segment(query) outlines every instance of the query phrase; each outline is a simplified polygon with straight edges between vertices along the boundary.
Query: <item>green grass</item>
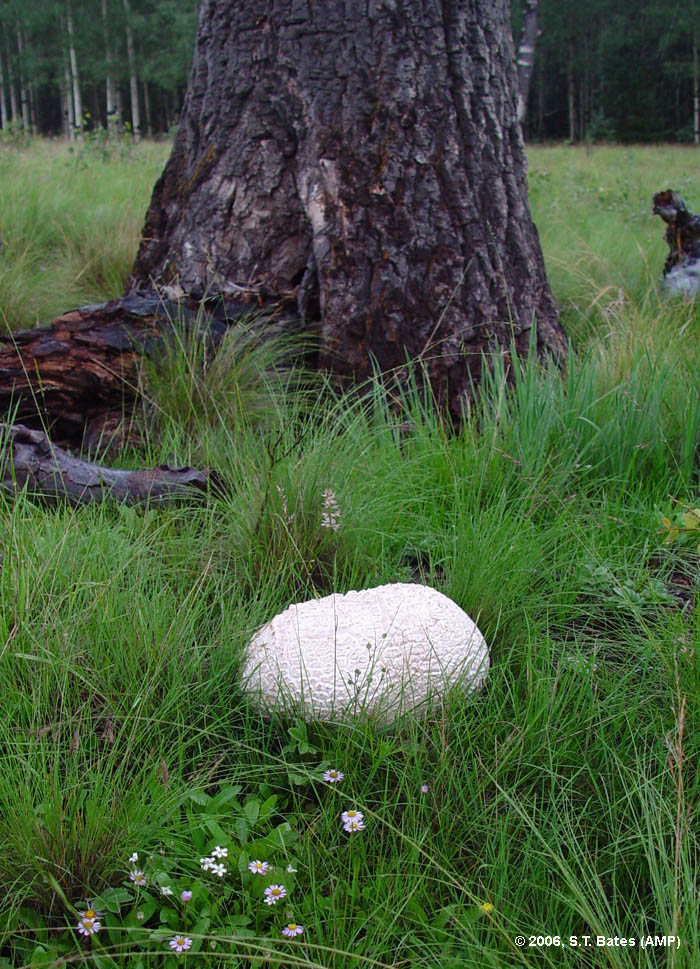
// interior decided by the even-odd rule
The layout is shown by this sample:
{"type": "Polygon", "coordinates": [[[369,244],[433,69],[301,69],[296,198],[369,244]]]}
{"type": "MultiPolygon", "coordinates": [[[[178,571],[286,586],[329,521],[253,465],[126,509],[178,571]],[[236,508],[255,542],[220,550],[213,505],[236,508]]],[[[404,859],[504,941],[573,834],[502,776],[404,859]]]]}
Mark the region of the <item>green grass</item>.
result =
{"type": "MultiPolygon", "coordinates": [[[[0,720],[0,967],[58,965],[61,957],[96,966],[160,967],[173,965],[459,969],[478,967],[693,967],[700,947],[697,862],[699,676],[696,543],[686,534],[667,546],[661,517],[682,525],[685,509],[697,505],[700,410],[698,314],[691,305],[661,302],[655,283],[663,264],[662,224],[648,213],[652,191],[669,186],[685,191],[686,149],[552,149],[532,150],[533,205],[556,295],[577,348],[564,374],[526,360],[512,391],[496,366],[483,399],[459,434],[449,433],[417,393],[391,411],[379,383],[364,402],[337,399],[328,387],[268,371],[287,348],[258,346],[247,331],[229,340],[226,366],[202,373],[196,351],[182,346],[160,372],[145,372],[146,453],[125,453],[124,462],[173,461],[216,467],[229,491],[204,503],[156,508],[46,508],[26,495],[0,503],[0,675],[4,715],[0,720]],[[362,717],[345,724],[261,718],[238,688],[237,672],[243,648],[256,628],[292,601],[329,592],[413,579],[436,585],[477,620],[490,645],[492,666],[480,696],[452,692],[441,704],[388,728],[362,717]],[[79,939],[76,912],[97,898],[105,917],[93,939],[79,939]],[[199,860],[217,845],[229,848],[224,880],[201,871],[199,860]],[[337,532],[321,526],[325,488],[336,494],[341,516],[337,532]],[[338,815],[351,806],[364,812],[366,829],[347,837],[338,815]],[[646,935],[681,937],[681,949],[638,947],[646,935]],[[195,941],[187,956],[168,955],[168,941],[182,931],[195,941]],[[284,882],[289,897],[273,907],[263,904],[263,888],[284,882]],[[516,946],[518,936],[560,936],[561,945],[516,946]],[[633,937],[635,947],[596,946],[597,935],[633,937]],[[129,879],[133,851],[149,883],[141,890],[129,879]],[[280,929],[291,919],[306,927],[300,939],[284,941],[280,929]],[[247,871],[250,859],[267,860],[276,871],[262,878],[247,871]],[[321,781],[329,765],[345,772],[341,785],[321,781]],[[613,206],[597,200],[599,185],[617,189],[613,206]],[[604,315],[611,287],[626,298],[604,315]]],[[[0,186],[40,156],[36,147],[0,158],[0,186]]],[[[156,148],[130,160],[133,185],[148,182],[156,148]]],[[[101,169],[103,193],[125,191],[117,167],[101,169]]],[[[85,228],[92,217],[78,195],[65,206],[85,228]]],[[[130,215],[141,223],[147,189],[130,215]]],[[[56,171],[67,161],[54,146],[56,171]]]]}
{"type": "Polygon", "coordinates": [[[13,330],[48,324],[52,318],[79,305],[121,297],[142,229],[152,186],[164,164],[170,146],[164,143],[116,144],[110,152],[90,143],[72,151],[60,142],[37,141],[22,151],[0,146],[0,182],[2,186],[0,270],[0,324],[13,330]]]}

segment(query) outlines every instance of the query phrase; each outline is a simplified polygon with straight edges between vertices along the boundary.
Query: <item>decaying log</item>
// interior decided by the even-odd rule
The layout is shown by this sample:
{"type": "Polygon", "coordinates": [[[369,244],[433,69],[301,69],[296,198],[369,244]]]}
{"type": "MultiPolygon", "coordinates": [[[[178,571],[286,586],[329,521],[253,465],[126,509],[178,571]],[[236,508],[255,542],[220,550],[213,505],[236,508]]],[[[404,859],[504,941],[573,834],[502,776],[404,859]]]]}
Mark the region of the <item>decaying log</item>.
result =
{"type": "Polygon", "coordinates": [[[264,311],[268,319],[273,317],[281,323],[290,319],[283,315],[284,306],[263,306],[249,294],[242,294],[241,300],[219,299],[211,305],[193,300],[168,301],[152,294],[144,295],[133,293],[121,299],[74,310],[58,317],[47,327],[21,331],[0,337],[0,413],[30,427],[47,429],[54,442],[74,448],[97,444],[103,434],[136,399],[140,358],[146,355],[156,358],[163,355],[166,345],[193,331],[214,351],[229,327],[254,312],[264,311]]]}
{"type": "Polygon", "coordinates": [[[671,189],[655,194],[653,198],[653,213],[659,215],[666,223],[665,241],[669,247],[669,254],[665,262],[663,274],[665,287],[672,293],[694,296],[700,288],[700,218],[689,210],[681,197],[671,189]]]}
{"type": "Polygon", "coordinates": [[[105,467],[73,456],[53,444],[44,432],[17,425],[0,425],[2,444],[0,451],[0,485],[7,491],[17,493],[26,486],[31,493],[47,499],[66,502],[72,505],[101,503],[108,498],[132,504],[148,501],[164,502],[176,498],[201,497],[212,489],[221,490],[221,483],[210,469],[175,468],[165,465],[150,469],[124,470],[105,467]]]}

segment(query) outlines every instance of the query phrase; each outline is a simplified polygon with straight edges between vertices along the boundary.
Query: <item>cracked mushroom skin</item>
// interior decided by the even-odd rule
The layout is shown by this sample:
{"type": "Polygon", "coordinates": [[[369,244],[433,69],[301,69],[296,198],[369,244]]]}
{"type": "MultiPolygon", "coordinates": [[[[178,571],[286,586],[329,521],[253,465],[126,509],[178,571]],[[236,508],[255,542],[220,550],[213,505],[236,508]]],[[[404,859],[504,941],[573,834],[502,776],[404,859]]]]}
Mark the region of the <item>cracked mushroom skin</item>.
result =
{"type": "Polygon", "coordinates": [[[489,665],[489,652],[483,636],[471,618],[453,600],[426,585],[395,583],[361,591],[351,591],[291,605],[256,632],[248,647],[243,670],[244,687],[265,712],[276,710],[300,713],[308,719],[333,719],[364,712],[389,721],[458,685],[469,692],[480,688],[489,665]]]}

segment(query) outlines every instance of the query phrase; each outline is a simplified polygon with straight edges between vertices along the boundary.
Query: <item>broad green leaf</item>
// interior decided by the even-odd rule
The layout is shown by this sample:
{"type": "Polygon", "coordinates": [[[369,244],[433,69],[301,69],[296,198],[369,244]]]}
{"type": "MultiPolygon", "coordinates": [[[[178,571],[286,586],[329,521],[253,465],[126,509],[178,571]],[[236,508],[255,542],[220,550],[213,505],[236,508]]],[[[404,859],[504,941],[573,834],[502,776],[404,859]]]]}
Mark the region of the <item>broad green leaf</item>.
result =
{"type": "Polygon", "coordinates": [[[270,796],[260,805],[258,822],[261,823],[267,819],[274,811],[277,803],[278,797],[276,794],[270,796]]]}
{"type": "MultiPolygon", "coordinates": [[[[218,810],[228,804],[235,799],[242,789],[241,786],[232,786],[229,785],[222,787],[221,791],[213,798],[211,800],[210,809],[214,809],[218,810]]],[[[239,805],[232,805],[237,807],[239,805]]]]}
{"type": "Polygon", "coordinates": [[[217,821],[212,818],[205,818],[204,823],[209,832],[216,838],[219,843],[225,842],[229,840],[229,836],[225,833],[217,821]]]}
{"type": "Polygon", "coordinates": [[[258,819],[260,811],[260,801],[256,798],[251,798],[245,802],[243,810],[250,824],[251,828],[254,827],[258,819]]]}
{"type": "Polygon", "coordinates": [[[119,914],[122,906],[132,900],[132,894],[126,887],[106,888],[101,894],[93,899],[93,907],[99,910],[111,912],[115,914],[119,914]]]}
{"type": "Polygon", "coordinates": [[[209,918],[200,918],[192,928],[188,930],[191,934],[193,938],[193,944],[190,950],[193,953],[198,952],[201,948],[204,939],[194,937],[205,935],[208,931],[211,923],[209,918]]]}
{"type": "Polygon", "coordinates": [[[235,827],[239,842],[242,845],[246,844],[249,834],[249,827],[245,817],[238,817],[235,822],[235,827]]]}
{"type": "Polygon", "coordinates": [[[686,528],[693,530],[700,528],[700,509],[695,509],[684,514],[684,523],[686,528]]]}

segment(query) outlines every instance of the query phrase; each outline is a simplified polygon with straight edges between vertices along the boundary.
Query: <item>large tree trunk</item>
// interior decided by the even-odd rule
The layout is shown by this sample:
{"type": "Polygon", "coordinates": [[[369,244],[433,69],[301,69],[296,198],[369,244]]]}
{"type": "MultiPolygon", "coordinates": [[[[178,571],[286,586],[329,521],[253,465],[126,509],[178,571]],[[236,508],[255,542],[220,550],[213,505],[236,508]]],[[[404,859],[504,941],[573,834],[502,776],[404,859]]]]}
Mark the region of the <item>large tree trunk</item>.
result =
{"type": "Polygon", "coordinates": [[[565,346],[527,203],[525,155],[516,114],[517,85],[507,0],[334,0],[313,4],[275,0],[204,0],[189,88],[172,155],[155,187],[130,285],[131,290],[161,288],[169,295],[255,294],[261,298],[294,297],[305,323],[319,330],[321,364],[357,380],[370,376],[374,365],[401,373],[407,358],[421,357],[437,395],[458,416],[480,372],[483,352],[526,352],[536,324],[538,349],[564,356],[565,346]]]}

